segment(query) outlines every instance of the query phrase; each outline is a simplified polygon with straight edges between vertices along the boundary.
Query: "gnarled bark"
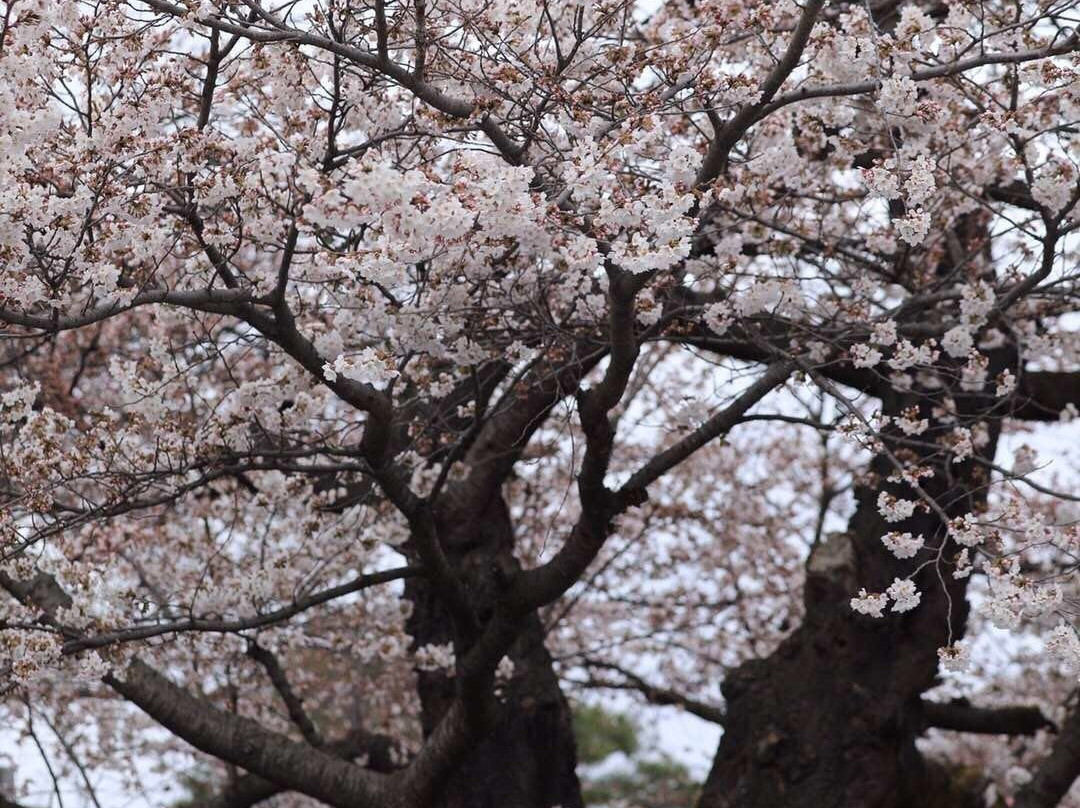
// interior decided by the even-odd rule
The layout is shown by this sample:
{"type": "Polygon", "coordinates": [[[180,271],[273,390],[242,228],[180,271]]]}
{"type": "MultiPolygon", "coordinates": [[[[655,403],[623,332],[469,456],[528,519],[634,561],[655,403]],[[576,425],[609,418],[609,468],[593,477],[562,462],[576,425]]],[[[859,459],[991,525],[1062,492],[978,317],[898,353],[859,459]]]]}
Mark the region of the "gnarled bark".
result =
{"type": "MultiPolygon", "coordinates": [[[[907,576],[915,565],[895,559],[882,544],[881,535],[895,529],[924,534],[928,545],[937,545],[944,533],[939,515],[924,511],[900,525],[887,523],[878,512],[877,499],[881,489],[911,499],[910,489],[885,481],[894,469],[886,453],[873,458],[870,476],[856,489],[857,507],[845,533],[835,535],[814,550],[807,564],[804,623],[768,657],[743,664],[727,678],[722,688],[727,704],[724,735],[702,794],[699,808],[852,808],[897,808],[924,803],[938,778],[917,752],[913,741],[923,730],[919,696],[935,683],[939,648],[962,635],[968,608],[965,598],[966,579],[954,580],[947,566],[940,577],[932,564],[914,578],[923,600],[915,610],[878,619],[853,613],[849,601],[861,586],[881,593],[897,577],[907,576]]],[[[946,467],[938,464],[934,477],[922,481],[922,487],[952,516],[963,514],[982,499],[986,468],[970,461],[946,467]]],[[[913,403],[913,396],[885,402],[885,411],[893,415],[913,403]]],[[[991,424],[991,443],[980,451],[992,458],[998,430],[991,424]]],[[[945,549],[946,560],[959,549],[953,544],[945,549]]],[[[932,433],[920,437],[932,441],[932,433]]]]}
{"type": "MultiPolygon", "coordinates": [[[[504,684],[491,731],[467,756],[440,789],[435,808],[577,808],[583,804],[576,772],[576,755],[569,706],[558,685],[538,617],[534,613],[526,618],[508,655],[513,663],[513,677],[504,684]]],[[[445,513],[439,521],[439,532],[447,557],[464,582],[471,606],[482,623],[491,618],[500,584],[520,568],[513,554],[513,527],[503,499],[495,494],[481,514],[445,513]]],[[[406,593],[414,605],[408,628],[418,645],[454,643],[452,625],[437,587],[420,579],[407,583],[406,593]]],[[[443,671],[422,671],[417,674],[424,734],[431,734],[455,698],[455,680],[443,671]]]]}
{"type": "Polygon", "coordinates": [[[1020,789],[1015,798],[1016,808],[1053,808],[1068,794],[1073,784],[1080,775],[1080,706],[1073,704],[1070,709],[1051,751],[1034,769],[1032,779],[1020,789]]]}

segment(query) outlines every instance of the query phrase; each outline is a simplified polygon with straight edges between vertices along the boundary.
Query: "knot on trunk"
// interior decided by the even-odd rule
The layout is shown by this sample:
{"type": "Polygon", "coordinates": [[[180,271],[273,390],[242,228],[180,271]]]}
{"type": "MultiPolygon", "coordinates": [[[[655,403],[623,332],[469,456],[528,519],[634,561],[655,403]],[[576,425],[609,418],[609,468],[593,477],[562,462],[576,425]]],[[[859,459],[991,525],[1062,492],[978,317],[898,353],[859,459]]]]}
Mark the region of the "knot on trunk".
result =
{"type": "Polygon", "coordinates": [[[854,578],[855,560],[851,537],[845,532],[834,532],[827,535],[824,540],[813,548],[806,563],[807,576],[826,578],[832,583],[843,584],[854,578]]]}

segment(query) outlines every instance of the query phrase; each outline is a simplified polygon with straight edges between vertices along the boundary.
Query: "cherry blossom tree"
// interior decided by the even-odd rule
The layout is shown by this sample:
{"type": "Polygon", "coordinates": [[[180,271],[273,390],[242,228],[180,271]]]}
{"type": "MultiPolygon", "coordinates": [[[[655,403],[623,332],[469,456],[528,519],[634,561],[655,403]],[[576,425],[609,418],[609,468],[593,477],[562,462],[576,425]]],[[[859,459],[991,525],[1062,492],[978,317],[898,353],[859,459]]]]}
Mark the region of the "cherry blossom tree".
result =
{"type": "Polygon", "coordinates": [[[1070,0],[960,2],[413,0],[95,0],[0,0],[0,588],[0,675],[6,719],[37,747],[53,775],[94,801],[101,772],[137,793],[141,766],[175,787],[197,765],[202,806],[325,805],[353,808],[582,806],[570,702],[615,690],[719,724],[724,730],[699,806],[978,804],[987,793],[1029,808],[1062,804],[1080,769],[1080,712],[1070,700],[1079,669],[1076,478],[1053,472],[1068,462],[1080,397],[1077,338],[1080,174],[1080,13],[1070,0]],[[980,638],[1009,659],[979,655],[980,638]]]}

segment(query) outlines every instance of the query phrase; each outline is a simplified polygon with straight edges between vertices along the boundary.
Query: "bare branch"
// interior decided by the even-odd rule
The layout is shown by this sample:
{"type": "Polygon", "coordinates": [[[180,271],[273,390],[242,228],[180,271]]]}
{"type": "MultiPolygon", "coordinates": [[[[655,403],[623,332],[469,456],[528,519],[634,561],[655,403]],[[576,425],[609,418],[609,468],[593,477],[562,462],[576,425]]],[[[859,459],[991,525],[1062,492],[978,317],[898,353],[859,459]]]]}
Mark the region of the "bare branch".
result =
{"type": "Polygon", "coordinates": [[[371,586],[424,574],[420,567],[402,567],[381,572],[362,575],[350,581],[299,599],[290,605],[262,614],[250,617],[228,620],[191,619],[156,625],[118,630],[94,636],[81,637],[70,641],[64,646],[64,654],[73,654],[84,650],[169,634],[196,632],[234,633],[268,626],[283,622],[304,611],[371,586]]]}
{"type": "Polygon", "coordinates": [[[324,743],[321,734],[304,708],[302,700],[292,687],[276,655],[252,640],[248,647],[248,655],[263,667],[285,705],[290,718],[300,731],[304,738],[314,747],[322,747],[324,743]]]}
{"type": "Polygon", "coordinates": [[[709,722],[722,725],[725,717],[724,711],[720,708],[689,697],[670,689],[653,685],[634,673],[612,663],[587,659],[582,662],[586,668],[613,672],[622,677],[623,681],[617,682],[609,680],[590,680],[587,686],[608,689],[629,689],[641,693],[649,703],[661,706],[677,706],[689,713],[709,722]]]}
{"type": "Polygon", "coordinates": [[[1031,735],[1042,729],[1054,729],[1054,725],[1042,712],[1040,708],[1027,706],[992,708],[982,708],[972,705],[965,699],[955,699],[949,702],[938,702],[923,700],[921,708],[923,719],[927,727],[977,734],[1031,735]]]}

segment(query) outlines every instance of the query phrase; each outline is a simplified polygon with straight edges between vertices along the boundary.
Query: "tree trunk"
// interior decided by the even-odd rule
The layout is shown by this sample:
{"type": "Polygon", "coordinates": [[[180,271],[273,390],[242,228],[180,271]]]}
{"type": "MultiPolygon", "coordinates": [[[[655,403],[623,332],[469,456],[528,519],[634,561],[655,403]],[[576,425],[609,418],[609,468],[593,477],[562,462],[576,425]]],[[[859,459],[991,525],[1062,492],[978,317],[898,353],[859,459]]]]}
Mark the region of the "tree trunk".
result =
{"type": "MultiPolygon", "coordinates": [[[[861,586],[879,593],[930,556],[924,550],[915,559],[897,560],[882,546],[881,535],[892,530],[923,534],[928,546],[939,546],[943,530],[939,517],[923,512],[900,524],[885,523],[875,505],[881,489],[910,500],[915,496],[906,486],[885,482],[894,469],[885,454],[873,459],[870,474],[856,490],[857,508],[844,534],[837,534],[813,550],[807,564],[804,622],[770,657],[744,663],[727,678],[722,687],[727,707],[724,735],[701,797],[700,808],[854,808],[898,808],[911,805],[935,805],[929,795],[940,788],[940,772],[931,771],[913,745],[923,726],[918,712],[921,694],[935,684],[938,648],[947,644],[950,623],[954,642],[962,636],[968,610],[965,594],[967,579],[955,580],[946,565],[940,578],[931,564],[914,579],[923,599],[913,611],[877,619],[852,612],[849,601],[861,586]]],[[[935,475],[921,483],[951,516],[963,514],[983,499],[987,469],[971,461],[953,465],[935,463],[935,475]]],[[[883,403],[886,414],[895,414],[915,401],[912,397],[883,403]]],[[[990,422],[991,441],[979,452],[992,459],[999,429],[990,422]]],[[[930,441],[947,429],[939,426],[919,438],[930,441]]],[[[943,557],[947,562],[961,548],[950,542],[943,557]]],[[[967,402],[985,408],[988,402],[967,402]]]]}
{"type": "MultiPolygon", "coordinates": [[[[579,808],[583,805],[576,770],[576,753],[569,705],[559,687],[538,616],[529,616],[509,654],[514,666],[513,677],[503,688],[495,727],[485,740],[477,746],[447,783],[434,808],[579,808]]],[[[496,580],[520,566],[513,555],[513,526],[504,501],[497,494],[480,514],[441,514],[439,529],[448,558],[462,576],[481,621],[487,620],[492,611],[496,580]]],[[[408,626],[417,646],[450,643],[453,638],[450,618],[438,594],[422,579],[409,580],[406,592],[414,607],[408,626]]],[[[419,672],[418,683],[424,734],[430,734],[454,697],[454,680],[441,671],[419,672]]]]}

